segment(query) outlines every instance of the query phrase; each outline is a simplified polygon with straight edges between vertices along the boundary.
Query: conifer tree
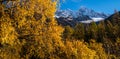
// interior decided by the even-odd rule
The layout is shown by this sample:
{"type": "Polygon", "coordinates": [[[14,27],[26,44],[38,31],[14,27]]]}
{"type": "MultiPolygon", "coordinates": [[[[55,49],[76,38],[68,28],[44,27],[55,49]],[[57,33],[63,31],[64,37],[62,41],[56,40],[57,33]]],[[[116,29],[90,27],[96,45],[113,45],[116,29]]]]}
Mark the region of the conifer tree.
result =
{"type": "Polygon", "coordinates": [[[84,39],[85,34],[84,29],[84,27],[82,23],[79,23],[81,24],[77,24],[75,27],[74,32],[74,37],[77,39],[84,39]]]}
{"type": "Polygon", "coordinates": [[[92,37],[90,38],[94,39],[98,39],[97,38],[98,33],[97,35],[98,28],[95,22],[92,22],[90,26],[90,30],[92,37]]]}
{"type": "Polygon", "coordinates": [[[106,31],[104,30],[106,30],[104,22],[103,21],[99,23],[98,26],[98,40],[96,41],[100,42],[104,42],[104,40],[103,39],[107,37],[106,35],[106,31]]]}
{"type": "Polygon", "coordinates": [[[64,31],[63,34],[64,38],[66,39],[70,39],[72,36],[74,32],[73,28],[69,27],[71,26],[66,26],[64,31]]]}

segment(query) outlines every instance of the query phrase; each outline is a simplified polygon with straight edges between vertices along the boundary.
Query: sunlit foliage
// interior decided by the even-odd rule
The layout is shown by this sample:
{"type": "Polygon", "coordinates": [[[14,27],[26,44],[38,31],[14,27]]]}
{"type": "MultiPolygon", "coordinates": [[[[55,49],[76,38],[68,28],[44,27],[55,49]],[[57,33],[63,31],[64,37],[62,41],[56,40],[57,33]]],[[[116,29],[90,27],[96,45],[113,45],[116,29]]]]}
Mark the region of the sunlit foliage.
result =
{"type": "MultiPolygon", "coordinates": [[[[58,3],[58,0],[13,0],[9,1],[7,0],[7,5],[5,4],[3,4],[3,0],[1,1],[0,2],[0,59],[106,59],[119,58],[120,52],[119,54],[120,46],[120,38],[119,40],[120,34],[119,36],[120,32],[119,30],[120,28],[119,24],[108,21],[107,23],[102,22],[98,24],[94,23],[94,22],[88,25],[89,26],[84,26],[84,24],[78,24],[73,28],[69,26],[66,26],[65,28],[57,24],[57,22],[55,18],[54,17],[57,7],[58,3]],[[10,2],[11,5],[9,5],[10,2]]],[[[119,17],[117,16],[120,14],[118,14],[113,18],[117,18],[113,21],[116,22],[115,20],[119,21],[119,17]]]]}

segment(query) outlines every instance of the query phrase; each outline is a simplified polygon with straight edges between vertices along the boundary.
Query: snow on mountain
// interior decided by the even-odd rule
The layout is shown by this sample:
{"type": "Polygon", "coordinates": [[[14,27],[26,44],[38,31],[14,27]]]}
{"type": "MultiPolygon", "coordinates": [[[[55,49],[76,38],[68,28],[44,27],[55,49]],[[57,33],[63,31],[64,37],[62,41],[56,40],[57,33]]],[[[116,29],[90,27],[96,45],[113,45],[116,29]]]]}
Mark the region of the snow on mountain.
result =
{"type": "Polygon", "coordinates": [[[77,17],[75,15],[75,11],[73,11],[69,9],[65,10],[57,10],[55,14],[56,17],[63,17],[65,18],[70,17],[74,17],[72,18],[77,17]]]}
{"type": "Polygon", "coordinates": [[[93,10],[82,6],[82,8],[81,6],[77,13],[78,15],[78,17],[82,15],[86,15],[90,17],[91,18],[105,18],[109,16],[103,13],[96,12],[93,10]]]}
{"type": "MultiPolygon", "coordinates": [[[[63,20],[73,20],[78,22],[85,23],[98,22],[103,20],[109,16],[109,15],[104,13],[100,13],[88,8],[81,6],[83,7],[79,7],[81,8],[77,11],[73,11],[69,9],[65,10],[57,10],[55,17],[58,18],[62,18],[61,17],[65,19],[63,20]]],[[[61,19],[59,19],[59,20],[60,20],[61,19]]]]}
{"type": "Polygon", "coordinates": [[[95,22],[98,22],[104,20],[104,18],[93,18],[91,19],[95,22]]]}
{"type": "Polygon", "coordinates": [[[104,18],[92,18],[92,20],[80,21],[82,23],[86,23],[97,22],[104,20],[104,18]]]}

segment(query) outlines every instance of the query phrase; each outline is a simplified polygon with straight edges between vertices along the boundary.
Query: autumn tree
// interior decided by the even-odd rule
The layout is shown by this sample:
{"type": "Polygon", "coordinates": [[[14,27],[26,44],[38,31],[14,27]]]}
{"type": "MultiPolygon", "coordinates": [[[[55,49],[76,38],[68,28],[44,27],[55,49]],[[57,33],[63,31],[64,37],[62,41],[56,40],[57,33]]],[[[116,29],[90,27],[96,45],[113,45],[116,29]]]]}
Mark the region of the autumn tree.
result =
{"type": "MultiPolygon", "coordinates": [[[[47,58],[54,57],[51,53],[55,50],[57,50],[54,48],[60,47],[62,44],[61,37],[60,37],[63,30],[61,26],[58,26],[56,20],[54,18],[54,14],[56,10],[56,8],[57,0],[52,1],[50,0],[44,0],[46,1],[38,0],[33,1],[31,0],[21,0],[21,2],[19,1],[11,2],[12,4],[13,5],[9,8],[8,8],[7,12],[6,12],[3,10],[6,14],[1,16],[0,20],[1,22],[1,27],[0,29],[2,33],[0,33],[1,37],[0,35],[1,38],[0,38],[2,45],[5,44],[9,44],[15,47],[14,44],[18,44],[17,41],[21,44],[25,41],[22,40],[28,41],[24,44],[23,44],[22,48],[16,48],[22,50],[20,53],[23,55],[18,55],[22,58],[28,59],[26,58],[47,58]],[[40,49],[40,48],[44,48],[45,49],[40,49]],[[42,53],[40,52],[43,51],[42,53]],[[52,56],[49,56],[50,55],[52,56]],[[34,57],[31,57],[32,56],[34,57]]],[[[3,56],[4,59],[4,57],[8,58],[9,57],[3,56]]],[[[2,52],[5,53],[7,52],[2,52]]],[[[2,8],[4,9],[4,7],[2,8]]]]}
{"type": "Polygon", "coordinates": [[[4,4],[0,5],[0,58],[5,59],[9,59],[7,58],[11,59],[16,58],[14,59],[19,59],[20,57],[19,53],[20,51],[21,45],[23,45],[19,43],[21,42],[18,40],[18,33],[17,33],[15,28],[14,27],[12,23],[12,21],[9,16],[9,14],[5,12],[4,5],[2,5],[4,4]]]}
{"type": "Polygon", "coordinates": [[[87,45],[86,45],[82,42],[78,40],[77,41],[73,40],[74,41],[66,41],[65,47],[66,46],[65,52],[67,56],[67,59],[93,59],[97,57],[96,52],[95,51],[88,48],[87,45]]]}
{"type": "Polygon", "coordinates": [[[89,48],[96,51],[97,57],[95,58],[100,59],[107,59],[108,57],[103,47],[102,43],[98,43],[93,39],[90,40],[90,46],[89,44],[90,47],[89,48]]]}

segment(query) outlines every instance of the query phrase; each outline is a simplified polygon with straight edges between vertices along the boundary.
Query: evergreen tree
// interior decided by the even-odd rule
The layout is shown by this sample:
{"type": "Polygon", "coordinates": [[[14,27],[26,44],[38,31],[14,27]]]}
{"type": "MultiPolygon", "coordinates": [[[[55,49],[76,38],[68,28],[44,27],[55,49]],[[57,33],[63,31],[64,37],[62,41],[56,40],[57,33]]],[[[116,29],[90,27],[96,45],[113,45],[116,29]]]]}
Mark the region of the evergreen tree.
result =
{"type": "Polygon", "coordinates": [[[63,37],[66,39],[68,39],[72,38],[72,36],[74,32],[73,28],[72,28],[69,26],[65,26],[65,29],[63,33],[63,37]]]}
{"type": "Polygon", "coordinates": [[[93,39],[97,39],[98,33],[97,35],[98,28],[95,22],[93,22],[92,24],[91,22],[90,28],[91,34],[93,39]]]}
{"type": "Polygon", "coordinates": [[[112,25],[118,25],[116,24],[120,25],[120,15],[118,11],[117,10],[113,16],[112,15],[112,20],[110,21],[114,24],[112,25]]]}
{"type": "Polygon", "coordinates": [[[104,30],[106,30],[104,22],[103,21],[99,23],[98,26],[98,40],[96,41],[100,42],[104,42],[104,40],[103,39],[107,37],[106,35],[106,31],[104,30]]]}
{"type": "Polygon", "coordinates": [[[82,23],[78,24],[77,24],[74,29],[74,37],[77,39],[81,39],[79,40],[84,39],[85,34],[84,29],[84,27],[82,23]]]}
{"type": "Polygon", "coordinates": [[[113,42],[117,41],[114,39],[118,38],[116,37],[117,31],[116,33],[117,27],[115,27],[109,20],[106,27],[106,32],[108,33],[106,33],[109,39],[110,38],[112,41],[113,42]]]}

